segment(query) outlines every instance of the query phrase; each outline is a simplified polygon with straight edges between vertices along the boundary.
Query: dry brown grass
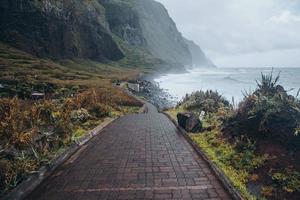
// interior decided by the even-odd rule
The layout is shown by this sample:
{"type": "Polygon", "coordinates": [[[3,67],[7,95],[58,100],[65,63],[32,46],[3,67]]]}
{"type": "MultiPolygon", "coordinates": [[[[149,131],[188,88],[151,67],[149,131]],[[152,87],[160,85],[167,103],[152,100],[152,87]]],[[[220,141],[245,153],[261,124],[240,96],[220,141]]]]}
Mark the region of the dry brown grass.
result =
{"type": "Polygon", "coordinates": [[[73,142],[72,139],[77,129],[82,130],[82,126],[86,125],[89,120],[92,122],[108,116],[112,113],[116,113],[129,112],[128,107],[140,107],[141,103],[116,88],[110,88],[106,88],[88,89],[72,97],[53,100],[45,100],[33,102],[17,99],[19,98],[8,99],[4,98],[0,99],[0,190],[2,194],[13,187],[23,180],[29,174],[33,171],[37,170],[39,166],[43,165],[51,160],[52,156],[60,149],[73,142]]]}
{"type": "Polygon", "coordinates": [[[26,100],[26,98],[21,99],[17,97],[11,98],[0,98],[0,196],[21,182],[32,172],[51,161],[58,151],[72,143],[73,139],[83,135],[86,129],[96,126],[105,117],[112,117],[130,112],[135,112],[141,105],[141,103],[124,92],[112,86],[113,80],[126,80],[135,79],[139,74],[140,70],[119,67],[117,64],[103,64],[87,60],[82,60],[78,59],[55,62],[51,60],[37,58],[0,43],[0,83],[5,82],[10,83],[12,88],[10,97],[17,95],[14,90],[15,84],[19,84],[18,89],[29,89],[29,95],[33,87],[45,83],[46,88],[50,83],[52,94],[44,100],[38,101],[26,100]],[[66,94],[60,90],[67,90],[66,94]],[[72,90],[73,86],[78,89],[72,90]]]}

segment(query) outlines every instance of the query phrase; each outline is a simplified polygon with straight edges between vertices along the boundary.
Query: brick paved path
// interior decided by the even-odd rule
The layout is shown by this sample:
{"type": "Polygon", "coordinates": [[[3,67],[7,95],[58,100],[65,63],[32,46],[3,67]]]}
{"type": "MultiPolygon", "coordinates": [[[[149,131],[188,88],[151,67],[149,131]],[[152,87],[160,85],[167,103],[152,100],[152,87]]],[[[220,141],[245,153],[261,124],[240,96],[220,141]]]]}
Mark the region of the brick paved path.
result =
{"type": "Polygon", "coordinates": [[[173,124],[163,114],[159,114],[154,106],[148,104],[148,114],[142,114],[130,115],[119,119],[110,125],[98,136],[93,139],[88,145],[83,148],[60,167],[55,172],[52,176],[41,184],[27,199],[79,200],[108,199],[213,199],[231,199],[227,194],[206,164],[194,151],[177,130],[173,124]]]}

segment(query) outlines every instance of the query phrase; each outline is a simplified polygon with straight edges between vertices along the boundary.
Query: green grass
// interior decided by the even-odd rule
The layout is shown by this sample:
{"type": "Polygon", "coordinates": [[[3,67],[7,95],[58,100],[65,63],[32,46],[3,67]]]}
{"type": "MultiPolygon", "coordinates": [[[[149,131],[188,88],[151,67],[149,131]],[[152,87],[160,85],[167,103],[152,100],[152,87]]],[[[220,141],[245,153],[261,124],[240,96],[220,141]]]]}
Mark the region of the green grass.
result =
{"type": "Polygon", "coordinates": [[[298,96],[294,97],[290,96],[282,86],[278,85],[279,75],[275,76],[271,73],[266,75],[262,74],[261,80],[257,82],[257,89],[253,92],[245,94],[245,98],[235,110],[226,99],[225,99],[216,92],[208,91],[199,91],[186,96],[175,108],[166,112],[175,119],[178,112],[187,111],[193,112],[197,114],[202,110],[206,112],[205,118],[201,121],[204,128],[202,132],[198,134],[191,134],[190,136],[194,142],[198,145],[211,161],[222,170],[232,183],[241,193],[245,199],[259,199],[263,198],[274,199],[299,199],[300,193],[300,181],[299,162],[297,162],[299,151],[299,127],[300,111],[299,113],[300,104],[298,96]],[[251,187],[254,183],[255,188],[251,187]]]}
{"type": "Polygon", "coordinates": [[[248,171],[242,169],[238,170],[236,169],[226,161],[226,159],[237,153],[234,149],[231,144],[230,144],[225,141],[218,139],[219,134],[216,130],[211,132],[207,132],[196,135],[190,135],[193,141],[195,141],[213,163],[217,165],[229,179],[231,181],[235,188],[239,190],[245,199],[253,200],[257,199],[249,193],[246,185],[250,175],[248,171]]]}
{"type": "Polygon", "coordinates": [[[100,86],[111,84],[111,80],[119,79],[120,80],[126,80],[135,79],[141,71],[141,69],[131,68],[122,66],[121,63],[116,62],[106,63],[101,63],[85,59],[78,59],[54,61],[53,60],[38,58],[31,55],[8,46],[0,42],[0,61],[1,69],[0,80],[20,80],[24,82],[48,82],[57,84],[70,85],[100,86]]]}
{"type": "MultiPolygon", "coordinates": [[[[241,141],[237,141],[233,143],[228,142],[222,135],[219,128],[221,124],[214,115],[207,115],[203,122],[203,127],[207,127],[211,126],[216,127],[211,131],[207,131],[202,133],[196,134],[189,134],[189,136],[199,147],[206,155],[229,179],[237,190],[241,193],[244,198],[248,200],[253,200],[257,198],[253,196],[249,193],[247,187],[247,183],[253,174],[252,175],[253,171],[263,164],[264,158],[256,155],[253,146],[254,144],[250,143],[250,141],[243,143],[241,141]],[[244,146],[244,151],[237,150],[236,146],[240,145],[244,146]]],[[[173,108],[166,111],[166,113],[172,117],[173,119],[177,120],[177,113],[186,111],[188,111],[181,107],[173,108]]]]}
{"type": "Polygon", "coordinates": [[[175,120],[177,121],[177,115],[179,112],[183,112],[187,110],[185,110],[181,107],[179,108],[172,108],[166,111],[165,112],[175,120]]]}
{"type": "Polygon", "coordinates": [[[72,136],[72,140],[75,141],[81,138],[86,135],[87,132],[88,131],[80,127],[78,128],[74,131],[74,132],[72,136]]]}

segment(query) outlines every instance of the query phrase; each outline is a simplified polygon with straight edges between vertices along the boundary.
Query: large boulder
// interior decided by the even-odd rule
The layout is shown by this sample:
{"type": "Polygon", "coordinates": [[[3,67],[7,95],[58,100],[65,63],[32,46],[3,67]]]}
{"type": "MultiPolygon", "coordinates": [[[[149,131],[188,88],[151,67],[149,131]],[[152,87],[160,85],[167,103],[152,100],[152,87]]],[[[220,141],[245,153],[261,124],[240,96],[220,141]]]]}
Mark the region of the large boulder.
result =
{"type": "Polygon", "coordinates": [[[200,132],[202,128],[202,124],[201,122],[195,113],[191,112],[186,112],[184,113],[178,113],[177,116],[178,124],[188,132],[197,133],[195,132],[200,132]]]}

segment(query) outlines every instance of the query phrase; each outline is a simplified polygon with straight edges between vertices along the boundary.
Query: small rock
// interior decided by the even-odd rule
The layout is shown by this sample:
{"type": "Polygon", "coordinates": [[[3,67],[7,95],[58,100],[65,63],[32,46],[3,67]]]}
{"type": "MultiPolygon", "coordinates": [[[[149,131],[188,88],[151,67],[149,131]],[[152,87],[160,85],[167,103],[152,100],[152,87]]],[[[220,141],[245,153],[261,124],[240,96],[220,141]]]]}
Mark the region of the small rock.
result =
{"type": "Polygon", "coordinates": [[[201,111],[199,118],[200,121],[204,121],[203,120],[205,116],[205,111],[201,111]]]}
{"type": "Polygon", "coordinates": [[[190,112],[186,112],[184,113],[178,113],[177,116],[178,124],[182,127],[188,132],[196,133],[201,131],[202,127],[201,121],[199,119],[194,113],[190,112]]]}

